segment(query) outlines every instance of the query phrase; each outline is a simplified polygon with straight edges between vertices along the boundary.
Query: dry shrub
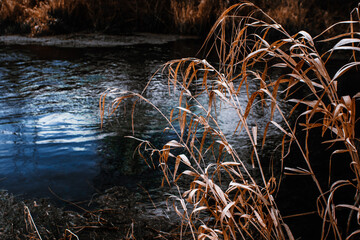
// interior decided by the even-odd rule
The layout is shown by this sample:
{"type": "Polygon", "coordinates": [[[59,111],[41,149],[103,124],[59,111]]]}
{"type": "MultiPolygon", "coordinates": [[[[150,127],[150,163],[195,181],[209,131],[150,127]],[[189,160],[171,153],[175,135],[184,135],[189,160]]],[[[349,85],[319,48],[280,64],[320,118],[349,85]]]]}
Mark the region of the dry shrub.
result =
{"type": "MultiPolygon", "coordinates": [[[[18,23],[23,21],[27,18],[28,14],[25,11],[24,2],[26,3],[26,1],[20,1],[4,0],[5,1],[1,1],[0,8],[0,24],[3,25],[7,25],[14,22],[18,23]]],[[[20,25],[16,27],[20,28],[20,25]]],[[[6,28],[4,27],[2,26],[2,28],[6,28]]]]}
{"type": "Polygon", "coordinates": [[[308,0],[305,7],[304,1],[297,0],[293,0],[289,1],[284,1],[275,8],[272,8],[267,11],[268,16],[274,16],[274,19],[280,24],[285,25],[290,25],[295,26],[302,27],[306,20],[309,12],[311,8],[310,9],[309,4],[311,7],[313,3],[308,0]]]}
{"type": "Polygon", "coordinates": [[[166,15],[169,11],[169,2],[156,0],[137,0],[133,1],[125,0],[105,0],[101,1],[91,0],[19,0],[2,0],[0,7],[0,24],[4,25],[3,29],[8,28],[8,30],[2,30],[3,32],[18,33],[29,33],[32,35],[55,33],[62,33],[85,30],[93,30],[106,32],[117,31],[124,32],[136,29],[141,30],[159,28],[160,24],[164,25],[164,22],[169,22],[166,15]]]}
{"type": "Polygon", "coordinates": [[[56,20],[49,15],[51,8],[48,1],[38,0],[21,0],[17,1],[11,0],[2,0],[0,8],[0,24],[4,25],[3,28],[8,28],[13,26],[17,29],[13,30],[9,29],[9,32],[25,33],[29,33],[32,35],[49,31],[49,22],[56,20]]]}
{"type": "Polygon", "coordinates": [[[171,0],[171,8],[175,24],[179,28],[181,32],[186,33],[190,33],[196,30],[200,31],[200,30],[205,28],[213,23],[212,18],[216,18],[225,10],[228,5],[227,1],[219,0],[215,1],[209,0],[199,0],[195,1],[189,0],[184,1],[180,0],[171,0]]]}
{"type": "MultiPolygon", "coordinates": [[[[331,25],[339,21],[347,19],[348,12],[356,6],[356,1],[328,0],[330,1],[301,0],[276,0],[272,1],[260,0],[251,0],[251,2],[258,6],[267,14],[272,17],[279,23],[283,25],[289,32],[294,33],[304,29],[311,33],[316,34],[331,25]]],[[[340,32],[333,29],[330,33],[340,32]]]]}

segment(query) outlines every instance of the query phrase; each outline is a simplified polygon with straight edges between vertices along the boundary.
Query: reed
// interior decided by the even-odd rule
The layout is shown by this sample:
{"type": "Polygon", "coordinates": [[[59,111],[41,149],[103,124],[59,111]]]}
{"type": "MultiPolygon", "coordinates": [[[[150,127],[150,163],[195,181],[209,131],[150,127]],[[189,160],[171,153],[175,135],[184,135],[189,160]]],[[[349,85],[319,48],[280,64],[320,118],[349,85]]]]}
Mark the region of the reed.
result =
{"type": "MultiPolygon", "coordinates": [[[[281,162],[285,175],[309,176],[318,192],[317,202],[313,203],[322,222],[321,239],[355,239],[359,234],[359,213],[360,167],[356,129],[356,101],[360,93],[340,96],[338,89],[340,77],[358,65],[358,49],[359,7],[351,11],[351,20],[336,23],[314,38],[304,30],[291,35],[274,19],[252,3],[247,2],[236,4],[225,10],[212,28],[205,42],[219,58],[216,67],[204,59],[188,58],[171,61],[165,64],[160,71],[167,77],[170,93],[178,94],[179,104],[167,116],[140,93],[110,90],[102,95],[100,100],[101,118],[105,116],[106,100],[110,93],[117,96],[109,107],[109,116],[118,110],[121,103],[130,98],[136,98],[134,107],[138,101],[144,101],[153,106],[168,122],[167,130],[175,133],[177,137],[160,148],[156,147],[148,141],[142,141],[139,148],[149,152],[147,160],[158,164],[164,175],[164,181],[178,190],[172,197],[175,210],[183,220],[182,235],[189,234],[194,238],[205,239],[294,239],[291,230],[278,209],[274,195],[280,186],[281,176],[265,174],[258,149],[266,143],[266,135],[271,124],[285,135],[280,143],[282,151],[281,156],[277,161],[281,162]],[[345,160],[340,164],[342,169],[347,169],[353,174],[342,179],[331,179],[331,170],[328,175],[329,183],[324,185],[319,173],[314,170],[308,143],[310,133],[316,128],[321,129],[321,135],[330,136],[322,142],[332,147],[332,155],[328,162],[331,167],[331,157],[341,154],[351,159],[349,165],[345,160]],[[244,132],[248,137],[253,153],[248,161],[240,158],[235,146],[229,144],[229,137],[222,131],[217,113],[219,102],[236,111],[238,124],[233,133],[244,132]],[[260,104],[269,109],[269,121],[264,130],[248,124],[248,120],[253,108],[260,104]],[[349,55],[349,60],[332,74],[327,64],[340,53],[349,55]],[[290,167],[284,164],[284,160],[295,149],[299,150],[303,162],[301,167],[290,167]],[[345,187],[353,188],[353,195],[343,203],[335,200],[338,192],[345,187]],[[285,115],[280,105],[281,100],[294,105],[289,116],[285,115]],[[338,25],[344,31],[340,34],[328,37],[338,25]],[[255,81],[258,89],[251,93],[248,88],[251,81],[255,81]],[[239,101],[245,89],[248,102],[239,101]],[[300,139],[298,128],[305,132],[304,140],[300,139]],[[344,208],[347,216],[345,222],[338,222],[344,215],[344,208]],[[204,105],[203,100],[204,96],[208,99],[204,105]],[[299,88],[304,89],[302,93],[297,92],[299,88]],[[290,121],[288,117],[293,117],[296,121],[290,121]]],[[[141,156],[146,156],[140,151],[141,156]]]]}

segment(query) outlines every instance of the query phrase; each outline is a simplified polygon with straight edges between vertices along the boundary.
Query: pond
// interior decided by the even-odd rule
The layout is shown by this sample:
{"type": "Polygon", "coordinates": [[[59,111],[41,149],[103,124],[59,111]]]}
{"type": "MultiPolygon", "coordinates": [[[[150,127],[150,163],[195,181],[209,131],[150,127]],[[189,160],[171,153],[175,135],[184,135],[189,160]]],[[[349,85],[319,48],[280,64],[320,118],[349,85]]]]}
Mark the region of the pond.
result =
{"type": "MultiPolygon", "coordinates": [[[[98,104],[100,95],[109,88],[118,87],[125,90],[141,92],[154,72],[166,61],[182,57],[195,56],[201,45],[199,40],[185,39],[175,41],[134,44],[127,43],[122,46],[95,47],[91,45],[78,47],[38,45],[42,42],[36,42],[29,45],[0,44],[0,189],[6,189],[20,197],[53,197],[52,192],[68,200],[76,200],[89,199],[94,192],[116,185],[126,186],[131,189],[141,185],[146,188],[159,186],[159,173],[150,170],[142,160],[133,154],[139,142],[124,137],[132,134],[131,127],[130,109],[125,113],[121,113],[119,117],[106,122],[101,130],[98,104]]],[[[135,136],[159,142],[164,142],[172,139],[171,134],[164,135],[162,131],[165,125],[160,116],[149,105],[141,105],[135,115],[135,136]]],[[[178,103],[167,96],[167,81],[157,74],[147,93],[147,97],[155,104],[169,110],[178,103]]],[[[225,108],[220,113],[222,117],[221,125],[224,129],[225,133],[231,135],[234,128],[234,112],[225,108]]],[[[239,136],[232,140],[239,148],[247,152],[251,151],[245,136],[239,136]]],[[[267,115],[259,108],[252,117],[253,125],[258,118],[258,124],[264,124],[262,117],[267,115]]],[[[283,135],[277,131],[268,133],[270,139],[279,140],[283,135]]]]}

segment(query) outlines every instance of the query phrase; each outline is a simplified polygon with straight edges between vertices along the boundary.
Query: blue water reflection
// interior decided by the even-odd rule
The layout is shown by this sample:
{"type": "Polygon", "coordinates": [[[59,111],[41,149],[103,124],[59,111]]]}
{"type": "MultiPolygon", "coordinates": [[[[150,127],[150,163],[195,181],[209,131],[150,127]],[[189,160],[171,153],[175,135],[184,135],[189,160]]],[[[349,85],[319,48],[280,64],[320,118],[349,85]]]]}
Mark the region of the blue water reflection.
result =
{"type": "MultiPolygon", "coordinates": [[[[94,192],[115,185],[124,185],[132,189],[138,185],[153,187],[161,184],[154,179],[161,179],[160,174],[149,169],[134,152],[139,142],[124,137],[132,134],[130,113],[133,103],[131,99],[125,100],[125,107],[117,113],[117,117],[106,120],[104,128],[100,130],[100,122],[98,105],[99,97],[106,89],[116,87],[126,90],[141,92],[146,85],[149,78],[159,66],[169,60],[181,57],[194,56],[198,50],[201,43],[191,40],[185,40],[159,45],[142,45],[113,48],[65,48],[30,46],[0,46],[0,189],[7,189],[14,194],[24,196],[51,197],[50,188],[58,195],[70,200],[89,199],[94,192]]],[[[160,115],[150,106],[144,103],[138,103],[135,115],[135,137],[151,140],[158,146],[176,137],[173,132],[162,133],[166,124],[160,115]]],[[[233,120],[238,118],[236,112],[224,105],[218,113],[219,121],[223,132],[232,138],[228,141],[247,159],[251,150],[246,134],[233,135],[237,122],[233,120]]],[[[149,99],[167,113],[179,103],[176,97],[169,97],[166,79],[157,74],[145,95],[149,99]]],[[[249,118],[249,125],[264,128],[269,111],[260,107],[253,108],[253,113],[249,118]]],[[[269,129],[268,136],[269,141],[283,137],[280,132],[269,129]]],[[[245,91],[241,100],[245,108],[247,99],[245,91]]],[[[207,97],[199,100],[206,103],[207,97]]],[[[249,87],[255,91],[256,85],[249,87]]],[[[274,121],[282,121],[279,117],[274,121]]]]}
{"type": "MultiPolygon", "coordinates": [[[[123,136],[130,134],[130,119],[125,119],[120,125],[112,124],[101,131],[98,104],[100,94],[108,88],[121,86],[125,90],[141,91],[154,70],[162,63],[176,56],[170,51],[172,46],[143,45],[145,46],[131,46],[108,49],[73,49],[49,47],[26,46],[20,47],[0,46],[0,188],[25,197],[29,196],[44,197],[50,196],[49,187],[57,194],[68,199],[80,199],[89,198],[96,189],[115,184],[135,184],[141,177],[136,172],[143,163],[137,162],[130,156],[138,143],[125,140],[123,136]],[[115,162],[123,164],[113,166],[115,162]]],[[[144,131],[148,127],[139,125],[139,131],[144,131]]]]}

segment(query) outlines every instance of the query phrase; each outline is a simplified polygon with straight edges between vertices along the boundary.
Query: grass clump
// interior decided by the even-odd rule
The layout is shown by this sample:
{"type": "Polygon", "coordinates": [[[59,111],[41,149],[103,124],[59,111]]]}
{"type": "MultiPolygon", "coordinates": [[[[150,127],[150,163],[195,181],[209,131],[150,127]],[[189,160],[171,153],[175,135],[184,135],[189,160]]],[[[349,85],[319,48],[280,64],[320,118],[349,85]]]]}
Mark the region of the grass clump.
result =
{"type": "MultiPolygon", "coordinates": [[[[194,238],[205,239],[295,239],[278,208],[275,196],[280,186],[282,175],[267,174],[258,150],[266,143],[267,130],[273,125],[283,136],[282,141],[278,143],[281,148],[281,156],[276,160],[281,163],[284,175],[310,177],[317,191],[317,200],[312,203],[316,211],[316,217],[322,220],[319,239],[355,239],[359,236],[360,168],[356,122],[357,100],[360,93],[339,95],[347,91],[337,89],[350,69],[355,70],[358,65],[359,7],[351,11],[351,20],[336,23],[314,38],[304,30],[290,35],[280,24],[259,8],[250,2],[236,4],[224,11],[211,30],[206,42],[218,57],[218,64],[214,66],[204,59],[186,58],[167,62],[162,69],[162,73],[167,76],[170,93],[177,95],[179,104],[167,115],[146,99],[143,94],[128,92],[116,92],[117,96],[110,107],[110,114],[117,110],[120,104],[128,98],[136,99],[147,102],[160,112],[169,125],[166,131],[172,131],[177,137],[159,148],[146,141],[141,141],[140,148],[150,152],[147,159],[157,156],[159,167],[164,173],[164,180],[178,191],[173,197],[175,210],[183,220],[182,236],[188,234],[194,238]],[[314,160],[309,149],[309,136],[314,129],[319,129],[321,136],[328,136],[321,141],[331,148],[332,154],[325,164],[331,166],[332,156],[341,154],[351,161],[342,161],[341,168],[350,170],[351,174],[334,180],[330,170],[324,185],[323,174],[314,170],[314,160]],[[253,151],[249,159],[242,160],[235,145],[230,143],[229,136],[222,131],[218,113],[221,109],[219,103],[235,111],[237,124],[233,130],[234,134],[246,134],[253,151]],[[255,125],[249,125],[248,120],[253,108],[260,105],[269,112],[269,120],[262,130],[255,125]],[[301,161],[298,166],[287,166],[285,160],[295,148],[299,153],[301,161]],[[335,200],[338,192],[345,187],[352,188],[350,197],[344,201],[335,200]],[[340,55],[349,57],[347,61],[333,72],[331,62],[340,55]],[[292,110],[286,116],[280,104],[284,100],[293,106],[292,110]],[[333,29],[340,26],[343,33],[329,37],[333,29]],[[259,88],[250,92],[251,82],[259,88]],[[304,137],[299,137],[299,128],[304,132],[304,137]],[[248,100],[243,101],[244,94],[248,100]]],[[[108,91],[101,98],[100,105],[103,118],[108,91]]]]}

